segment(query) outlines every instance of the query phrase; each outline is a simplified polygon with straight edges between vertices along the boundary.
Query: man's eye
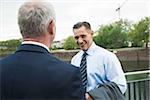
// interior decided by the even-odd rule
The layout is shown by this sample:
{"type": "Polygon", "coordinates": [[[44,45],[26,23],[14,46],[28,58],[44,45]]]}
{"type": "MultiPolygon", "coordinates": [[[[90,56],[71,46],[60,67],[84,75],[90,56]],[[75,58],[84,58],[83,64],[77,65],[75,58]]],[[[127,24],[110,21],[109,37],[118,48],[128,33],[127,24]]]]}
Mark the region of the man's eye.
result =
{"type": "Polygon", "coordinates": [[[80,36],[83,38],[84,38],[87,36],[85,35],[80,36]]]}
{"type": "Polygon", "coordinates": [[[75,37],[76,41],[79,37],[75,37]]]}

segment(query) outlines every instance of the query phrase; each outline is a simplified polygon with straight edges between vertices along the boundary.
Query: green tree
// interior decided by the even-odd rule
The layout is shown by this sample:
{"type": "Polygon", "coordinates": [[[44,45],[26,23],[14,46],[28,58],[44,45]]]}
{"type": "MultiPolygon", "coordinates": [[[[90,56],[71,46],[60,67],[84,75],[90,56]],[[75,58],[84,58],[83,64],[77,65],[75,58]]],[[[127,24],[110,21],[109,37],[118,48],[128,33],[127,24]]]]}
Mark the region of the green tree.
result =
{"type": "Polygon", "coordinates": [[[131,38],[131,42],[133,43],[133,46],[143,46],[144,43],[146,43],[146,47],[148,47],[149,38],[150,32],[150,18],[148,17],[144,17],[146,18],[142,19],[138,22],[134,24],[133,25],[131,30],[129,34],[131,38]]]}
{"type": "Polygon", "coordinates": [[[14,40],[1,41],[0,44],[0,56],[2,57],[3,56],[7,56],[5,55],[11,54],[16,51],[16,50],[21,43],[21,39],[12,39],[14,40]]]}
{"type": "Polygon", "coordinates": [[[63,46],[64,49],[69,50],[77,49],[78,47],[73,36],[69,36],[66,40],[63,46]]]}
{"type": "Polygon", "coordinates": [[[123,20],[116,22],[115,22],[108,25],[103,25],[99,28],[97,36],[94,37],[94,40],[96,44],[105,48],[117,48],[126,47],[127,45],[127,34],[128,32],[127,28],[128,30],[127,26],[127,22],[125,21],[121,21],[123,20]]]}
{"type": "Polygon", "coordinates": [[[13,40],[2,41],[0,42],[0,46],[6,47],[11,50],[16,50],[21,43],[21,39],[11,39],[13,40]]]}

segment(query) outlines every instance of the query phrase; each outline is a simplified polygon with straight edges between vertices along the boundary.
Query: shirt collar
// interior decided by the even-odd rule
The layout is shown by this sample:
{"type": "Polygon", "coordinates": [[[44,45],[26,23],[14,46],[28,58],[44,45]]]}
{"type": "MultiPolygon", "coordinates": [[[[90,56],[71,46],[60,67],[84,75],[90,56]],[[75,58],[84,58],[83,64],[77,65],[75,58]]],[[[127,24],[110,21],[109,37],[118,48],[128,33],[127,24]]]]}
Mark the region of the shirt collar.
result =
{"type": "Polygon", "coordinates": [[[22,44],[32,44],[40,46],[48,50],[49,52],[49,48],[45,45],[41,43],[33,41],[23,41],[22,44]]]}

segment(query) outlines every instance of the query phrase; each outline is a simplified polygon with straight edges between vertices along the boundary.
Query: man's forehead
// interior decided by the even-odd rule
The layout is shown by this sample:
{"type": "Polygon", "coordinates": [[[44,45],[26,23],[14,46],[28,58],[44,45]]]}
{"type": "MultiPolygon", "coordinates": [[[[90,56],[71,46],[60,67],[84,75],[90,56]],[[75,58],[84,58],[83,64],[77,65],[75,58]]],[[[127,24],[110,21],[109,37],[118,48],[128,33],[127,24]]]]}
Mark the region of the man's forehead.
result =
{"type": "Polygon", "coordinates": [[[77,29],[74,29],[73,32],[76,33],[83,33],[88,30],[83,26],[77,29]]]}
{"type": "Polygon", "coordinates": [[[79,31],[81,32],[74,33],[75,38],[77,36],[89,35],[87,34],[89,33],[85,32],[79,31]]]}

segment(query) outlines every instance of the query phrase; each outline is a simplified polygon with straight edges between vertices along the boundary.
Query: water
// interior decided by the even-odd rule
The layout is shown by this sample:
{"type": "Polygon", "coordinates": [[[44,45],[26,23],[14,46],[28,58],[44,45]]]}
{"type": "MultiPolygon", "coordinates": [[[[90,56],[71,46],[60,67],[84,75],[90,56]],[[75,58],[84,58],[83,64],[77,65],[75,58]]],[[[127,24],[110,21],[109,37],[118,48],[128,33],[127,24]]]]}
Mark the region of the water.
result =
{"type": "Polygon", "coordinates": [[[145,70],[146,70],[150,69],[149,62],[150,61],[123,61],[121,62],[124,72],[140,71],[145,70]]]}
{"type": "MultiPolygon", "coordinates": [[[[150,69],[149,62],[150,61],[121,61],[122,67],[124,71],[124,72],[128,72],[139,71],[146,70],[150,69]]],[[[70,64],[70,61],[66,61],[69,62],[70,64]]],[[[0,60],[2,59],[1,57],[0,60]]]]}

